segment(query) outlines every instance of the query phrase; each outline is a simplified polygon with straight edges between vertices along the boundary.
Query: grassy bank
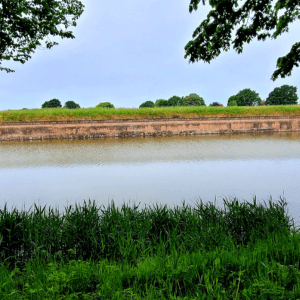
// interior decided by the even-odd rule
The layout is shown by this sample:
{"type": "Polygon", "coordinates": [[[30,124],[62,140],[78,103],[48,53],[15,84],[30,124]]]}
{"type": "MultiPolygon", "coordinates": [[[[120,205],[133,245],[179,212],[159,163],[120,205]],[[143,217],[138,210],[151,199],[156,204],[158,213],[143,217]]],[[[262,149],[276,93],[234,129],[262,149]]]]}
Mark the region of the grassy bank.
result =
{"type": "Polygon", "coordinates": [[[212,203],[198,203],[192,208],[184,204],[180,207],[168,208],[163,206],[146,207],[141,209],[137,206],[130,207],[124,204],[121,208],[117,208],[112,204],[107,207],[97,207],[94,202],[85,203],[81,206],[67,207],[63,213],[50,208],[35,206],[32,210],[26,211],[8,210],[4,207],[0,212],[1,253],[0,262],[0,299],[7,299],[296,299],[300,297],[300,236],[286,210],[287,205],[284,200],[262,204],[255,202],[242,202],[235,199],[228,201],[224,199],[224,207],[220,208],[212,203]]]}
{"type": "Polygon", "coordinates": [[[270,106],[248,107],[181,107],[144,108],[138,109],[121,108],[117,109],[90,108],[73,110],[60,108],[46,109],[16,110],[0,111],[0,122],[8,122],[50,120],[50,121],[57,120],[111,119],[130,119],[165,118],[178,118],[211,117],[226,117],[249,116],[269,116],[292,115],[300,115],[300,105],[286,105],[282,106],[270,106]]]}

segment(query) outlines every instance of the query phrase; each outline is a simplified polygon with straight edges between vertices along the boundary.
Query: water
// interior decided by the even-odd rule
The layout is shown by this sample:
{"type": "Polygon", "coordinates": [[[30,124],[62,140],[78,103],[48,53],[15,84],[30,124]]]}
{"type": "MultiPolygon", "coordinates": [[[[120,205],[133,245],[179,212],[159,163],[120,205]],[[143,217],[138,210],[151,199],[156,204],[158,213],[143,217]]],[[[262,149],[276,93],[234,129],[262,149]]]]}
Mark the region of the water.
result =
{"type": "Polygon", "coordinates": [[[289,204],[289,212],[296,220],[300,220],[300,199],[299,195],[300,169],[300,133],[281,133],[279,134],[204,136],[94,140],[11,142],[0,143],[0,177],[1,197],[0,208],[7,201],[8,207],[29,208],[34,202],[43,205],[57,206],[61,209],[68,204],[78,203],[90,199],[106,206],[113,199],[118,206],[124,203],[141,203],[140,207],[157,203],[170,206],[181,205],[183,200],[192,207],[200,198],[204,201],[216,201],[221,205],[224,197],[229,198],[235,196],[241,200],[252,201],[254,194],[259,201],[268,200],[271,195],[275,201],[281,196],[286,198],[289,204]]]}

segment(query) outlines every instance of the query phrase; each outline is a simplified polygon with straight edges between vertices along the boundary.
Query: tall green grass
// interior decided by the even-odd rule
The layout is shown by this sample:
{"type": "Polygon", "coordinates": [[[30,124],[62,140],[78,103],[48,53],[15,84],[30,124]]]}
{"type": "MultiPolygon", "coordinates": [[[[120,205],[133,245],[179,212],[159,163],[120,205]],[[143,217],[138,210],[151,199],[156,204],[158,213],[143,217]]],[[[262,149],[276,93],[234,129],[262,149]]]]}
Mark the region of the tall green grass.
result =
{"type": "Polygon", "coordinates": [[[258,203],[254,197],[253,202],[240,202],[236,199],[228,200],[224,199],[224,207],[221,208],[212,203],[197,202],[194,208],[184,205],[172,209],[158,205],[141,209],[134,205],[130,207],[124,204],[121,208],[115,207],[113,202],[106,208],[96,206],[95,202],[85,202],[82,206],[66,207],[64,213],[50,208],[34,206],[32,211],[8,210],[6,206],[1,210],[0,229],[1,234],[0,299],[298,299],[300,295],[300,235],[292,220],[287,213],[287,204],[284,199],[277,202],[258,203]]]}
{"type": "Polygon", "coordinates": [[[198,250],[192,253],[181,254],[174,248],[169,255],[160,254],[138,261],[136,266],[130,265],[126,262],[118,263],[106,260],[94,261],[72,261],[54,260],[50,262],[38,259],[29,261],[24,268],[15,268],[11,271],[3,265],[0,266],[0,299],[7,299],[165,299],[289,299],[299,299],[300,293],[299,249],[300,245],[300,235],[286,236],[275,235],[273,238],[257,241],[251,248],[239,247],[233,245],[225,247],[218,247],[210,251],[198,250]]]}
{"type": "Polygon", "coordinates": [[[286,202],[282,200],[275,204],[270,200],[268,204],[257,203],[256,199],[252,202],[240,202],[236,199],[230,200],[224,199],[224,208],[222,209],[211,203],[205,203],[201,201],[192,208],[183,202],[183,206],[170,209],[164,206],[145,207],[139,211],[138,206],[130,207],[124,204],[119,208],[115,206],[113,201],[106,209],[102,206],[98,207],[95,202],[85,202],[82,206],[78,205],[66,207],[64,213],[60,213],[57,209],[36,206],[28,211],[8,210],[6,204],[0,214],[0,223],[1,245],[0,261],[21,265],[30,259],[40,257],[47,259],[59,256],[65,261],[74,259],[87,260],[109,259],[120,262],[136,263],[137,258],[156,256],[159,245],[164,245],[164,253],[170,253],[172,246],[182,253],[196,251],[202,249],[206,252],[225,245],[247,246],[259,239],[264,239],[274,233],[286,234],[295,228],[292,220],[285,212],[286,202]]]}
{"type": "Polygon", "coordinates": [[[0,122],[40,121],[67,120],[108,119],[134,119],[157,118],[184,118],[207,117],[207,116],[216,117],[261,116],[300,115],[300,105],[284,105],[282,106],[269,106],[247,107],[198,107],[194,106],[184,107],[170,107],[133,109],[128,108],[110,109],[101,108],[71,109],[56,108],[48,109],[15,110],[4,111],[0,111],[0,122]]]}

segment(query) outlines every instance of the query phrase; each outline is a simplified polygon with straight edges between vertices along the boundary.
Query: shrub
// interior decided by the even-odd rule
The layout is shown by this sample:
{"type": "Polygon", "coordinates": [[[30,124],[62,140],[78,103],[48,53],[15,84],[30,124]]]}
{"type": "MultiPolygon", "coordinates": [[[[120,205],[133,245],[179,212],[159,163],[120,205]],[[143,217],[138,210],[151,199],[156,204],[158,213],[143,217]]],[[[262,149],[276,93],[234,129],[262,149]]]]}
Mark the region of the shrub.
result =
{"type": "Polygon", "coordinates": [[[235,95],[230,97],[228,100],[227,106],[235,106],[235,101],[237,106],[252,106],[261,105],[262,101],[258,93],[249,89],[244,89],[239,92],[239,93],[235,95]]]}
{"type": "Polygon", "coordinates": [[[182,99],[182,106],[206,106],[205,103],[204,99],[198,95],[194,93],[192,93],[182,99]]]}
{"type": "Polygon", "coordinates": [[[236,96],[233,96],[229,97],[227,104],[227,106],[237,106],[238,104],[237,103],[236,96]]]}
{"type": "Polygon", "coordinates": [[[234,100],[230,100],[232,101],[228,101],[227,106],[238,106],[236,101],[234,100]]]}
{"type": "Polygon", "coordinates": [[[213,102],[208,106],[216,106],[223,107],[223,105],[218,102],[213,102]]]}
{"type": "Polygon", "coordinates": [[[293,105],[297,104],[298,97],[297,94],[297,87],[294,86],[284,85],[279,88],[275,88],[269,95],[265,102],[266,105],[293,105]]]}
{"type": "Polygon", "coordinates": [[[81,106],[73,101],[67,101],[64,106],[64,108],[73,109],[81,108],[79,107],[81,106]]]}
{"type": "Polygon", "coordinates": [[[173,106],[171,107],[178,106],[181,104],[181,100],[182,98],[180,97],[175,95],[168,99],[168,106],[173,106]]]}
{"type": "Polygon", "coordinates": [[[141,108],[153,108],[155,104],[154,103],[153,101],[147,101],[143,103],[138,107],[141,108]]]}
{"type": "Polygon", "coordinates": [[[155,106],[156,107],[165,107],[169,106],[169,104],[167,100],[162,99],[158,99],[157,101],[156,99],[155,106]]]}
{"type": "Polygon", "coordinates": [[[99,108],[97,107],[104,108],[115,108],[114,105],[109,102],[101,102],[103,103],[100,103],[95,107],[99,108]]]}
{"type": "Polygon", "coordinates": [[[54,98],[54,99],[44,102],[44,105],[43,103],[42,108],[55,108],[62,107],[61,102],[57,99],[54,98]]]}

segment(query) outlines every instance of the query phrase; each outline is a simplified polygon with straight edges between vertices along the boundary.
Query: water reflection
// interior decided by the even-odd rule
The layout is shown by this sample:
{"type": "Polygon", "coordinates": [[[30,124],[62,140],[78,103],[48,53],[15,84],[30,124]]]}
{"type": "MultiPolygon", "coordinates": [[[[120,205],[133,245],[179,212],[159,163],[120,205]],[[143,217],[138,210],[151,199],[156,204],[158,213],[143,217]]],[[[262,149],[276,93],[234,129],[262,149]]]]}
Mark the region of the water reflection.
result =
{"type": "Polygon", "coordinates": [[[263,135],[232,135],[210,136],[186,136],[157,138],[90,140],[39,141],[27,142],[14,142],[0,143],[0,169],[8,168],[41,167],[49,166],[54,167],[69,167],[83,165],[132,164],[141,163],[191,161],[224,160],[274,159],[279,160],[291,158],[300,158],[300,133],[290,133],[286,134],[280,133],[281,134],[263,135]]]}
{"type": "Polygon", "coordinates": [[[150,205],[155,203],[171,205],[180,205],[184,199],[191,205],[200,198],[205,201],[217,201],[222,204],[222,197],[236,197],[250,201],[255,194],[258,200],[267,200],[271,194],[275,200],[284,194],[290,204],[290,212],[298,221],[300,216],[299,182],[300,178],[300,133],[268,135],[194,136],[162,138],[89,140],[69,141],[15,142],[0,143],[0,171],[1,201],[7,201],[9,206],[13,205],[20,208],[24,203],[27,208],[34,202],[53,206],[57,205],[61,208],[68,203],[72,204],[94,198],[99,204],[105,204],[113,198],[118,206],[128,201],[150,205]]]}

